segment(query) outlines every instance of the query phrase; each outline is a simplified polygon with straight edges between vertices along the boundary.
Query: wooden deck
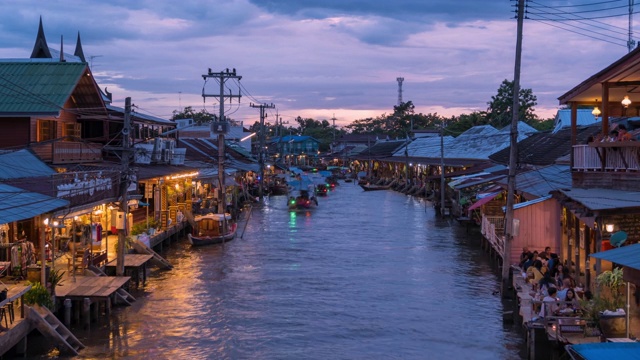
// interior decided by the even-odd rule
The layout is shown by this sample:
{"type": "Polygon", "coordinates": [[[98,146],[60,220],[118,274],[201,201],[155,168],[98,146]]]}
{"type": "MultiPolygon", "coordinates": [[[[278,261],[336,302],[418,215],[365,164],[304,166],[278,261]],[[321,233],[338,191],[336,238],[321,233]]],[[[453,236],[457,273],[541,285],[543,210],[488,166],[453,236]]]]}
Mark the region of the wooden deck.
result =
{"type": "MultiPolygon", "coordinates": [[[[153,255],[143,254],[125,254],[125,259],[124,264],[125,272],[129,274],[135,281],[137,288],[139,285],[140,279],[139,274],[142,270],[142,284],[144,285],[146,282],[146,265],[153,257],[153,255]]],[[[109,273],[114,273],[117,265],[117,258],[105,264],[109,273]]]]}
{"type": "Polygon", "coordinates": [[[67,278],[63,284],[56,287],[56,296],[60,298],[68,298],[74,300],[81,300],[85,298],[93,299],[91,301],[100,300],[104,300],[109,297],[130,280],[129,276],[118,277],[106,276],[99,277],[87,276],[76,276],[76,283],[67,278]]]}

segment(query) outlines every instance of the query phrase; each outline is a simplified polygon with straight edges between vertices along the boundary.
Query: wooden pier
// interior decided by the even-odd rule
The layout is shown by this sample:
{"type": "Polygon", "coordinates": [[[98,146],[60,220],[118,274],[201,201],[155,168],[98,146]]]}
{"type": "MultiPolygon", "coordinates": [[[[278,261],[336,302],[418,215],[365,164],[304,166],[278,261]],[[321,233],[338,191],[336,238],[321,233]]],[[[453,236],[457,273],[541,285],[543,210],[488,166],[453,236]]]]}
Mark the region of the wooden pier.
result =
{"type": "MultiPolygon", "coordinates": [[[[124,258],[124,262],[125,274],[133,278],[136,284],[136,288],[140,287],[139,286],[140,278],[140,272],[142,272],[142,283],[144,287],[146,280],[146,273],[147,263],[155,256],[146,254],[125,254],[124,258]]],[[[111,274],[115,273],[117,264],[117,259],[114,259],[106,264],[107,274],[111,274]]]]}

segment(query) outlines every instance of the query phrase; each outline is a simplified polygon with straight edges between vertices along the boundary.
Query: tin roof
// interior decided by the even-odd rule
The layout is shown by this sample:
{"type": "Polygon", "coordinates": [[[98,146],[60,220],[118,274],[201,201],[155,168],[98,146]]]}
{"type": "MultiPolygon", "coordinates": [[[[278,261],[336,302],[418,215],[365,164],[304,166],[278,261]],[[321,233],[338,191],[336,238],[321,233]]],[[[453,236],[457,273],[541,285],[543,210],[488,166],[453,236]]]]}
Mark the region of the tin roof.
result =
{"type": "Polygon", "coordinates": [[[0,180],[13,179],[31,177],[50,176],[56,172],[48,166],[28,150],[22,150],[9,152],[0,154],[0,180]]]}
{"type": "Polygon", "coordinates": [[[614,342],[607,342],[605,343],[590,343],[570,345],[567,346],[567,350],[571,355],[573,359],[594,360],[608,359],[625,360],[636,360],[640,359],[640,342],[628,342],[624,343],[614,342]],[[574,358],[573,355],[579,356],[574,358]]]}
{"type": "MultiPolygon", "coordinates": [[[[550,191],[561,189],[570,189],[572,185],[571,171],[569,165],[552,165],[534,169],[533,170],[517,174],[515,181],[517,190],[529,194],[534,197],[543,197],[549,195],[550,191]]],[[[498,182],[506,187],[507,179],[498,182]]]]}
{"type": "Polygon", "coordinates": [[[41,214],[52,211],[58,208],[68,206],[69,201],[61,199],[50,197],[42,194],[31,192],[5,184],[0,184],[0,223],[8,223],[21,220],[28,219],[41,214]]]}
{"type": "MultiPolygon", "coordinates": [[[[488,159],[490,155],[510,146],[510,127],[503,128],[502,130],[498,130],[489,125],[482,125],[473,127],[460,135],[447,145],[445,145],[444,155],[446,158],[477,159],[488,159]]],[[[519,121],[518,126],[518,142],[525,139],[536,130],[519,121]]]]}
{"type": "Polygon", "coordinates": [[[608,261],[624,266],[639,270],[640,270],[640,244],[636,243],[636,244],[624,246],[588,255],[591,257],[608,261]]]}
{"type": "Polygon", "coordinates": [[[90,76],[82,76],[90,74],[86,63],[60,62],[8,62],[0,61],[0,115],[13,115],[40,114],[57,115],[75,90],[78,95],[76,99],[79,108],[82,103],[101,104],[98,92],[90,76]],[[84,77],[90,78],[85,81],[84,77]]]}
{"type": "Polygon", "coordinates": [[[560,189],[560,194],[561,193],[591,210],[597,211],[600,210],[613,210],[625,208],[635,208],[640,207],[640,192],[635,192],[609,189],[597,188],[584,189],[578,188],[573,188],[571,189],[560,189]]]}

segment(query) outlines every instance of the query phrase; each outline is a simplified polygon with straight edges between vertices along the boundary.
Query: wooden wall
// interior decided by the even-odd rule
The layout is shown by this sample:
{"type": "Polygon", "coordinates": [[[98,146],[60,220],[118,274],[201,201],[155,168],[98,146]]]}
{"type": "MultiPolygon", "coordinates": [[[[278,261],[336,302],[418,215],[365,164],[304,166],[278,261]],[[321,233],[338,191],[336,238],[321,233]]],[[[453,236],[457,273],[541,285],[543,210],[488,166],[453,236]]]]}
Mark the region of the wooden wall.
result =
{"type": "Polygon", "coordinates": [[[553,253],[560,253],[562,249],[561,228],[561,208],[557,200],[552,198],[538,203],[514,210],[514,219],[519,219],[520,223],[518,236],[514,236],[511,249],[510,259],[512,264],[517,264],[523,247],[527,246],[532,253],[534,250],[543,251],[546,246],[550,246],[553,253]]]}
{"type": "Polygon", "coordinates": [[[23,146],[27,145],[29,142],[29,133],[30,119],[27,117],[16,118],[11,117],[7,118],[2,118],[0,121],[0,148],[9,148],[23,146]]]}

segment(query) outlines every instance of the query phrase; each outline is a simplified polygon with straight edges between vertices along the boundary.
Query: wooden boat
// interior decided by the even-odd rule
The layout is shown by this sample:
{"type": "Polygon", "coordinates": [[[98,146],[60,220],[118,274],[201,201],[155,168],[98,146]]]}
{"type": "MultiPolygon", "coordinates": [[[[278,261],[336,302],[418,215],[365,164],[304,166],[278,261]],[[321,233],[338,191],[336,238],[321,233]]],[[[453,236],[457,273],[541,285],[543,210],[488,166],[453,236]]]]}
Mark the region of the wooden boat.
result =
{"type": "Polygon", "coordinates": [[[288,201],[288,209],[291,211],[306,211],[311,210],[317,208],[318,204],[317,197],[311,196],[309,191],[305,190],[302,190],[297,192],[293,192],[288,201]]]}
{"type": "Polygon", "coordinates": [[[193,234],[188,234],[189,242],[194,246],[218,244],[230,241],[236,237],[237,225],[232,219],[231,214],[227,213],[223,214],[215,213],[210,213],[206,215],[196,216],[194,220],[196,225],[193,230],[193,234]]]}
{"type": "Polygon", "coordinates": [[[386,185],[366,184],[359,184],[364,191],[368,191],[385,190],[390,189],[390,185],[386,185]]]}

